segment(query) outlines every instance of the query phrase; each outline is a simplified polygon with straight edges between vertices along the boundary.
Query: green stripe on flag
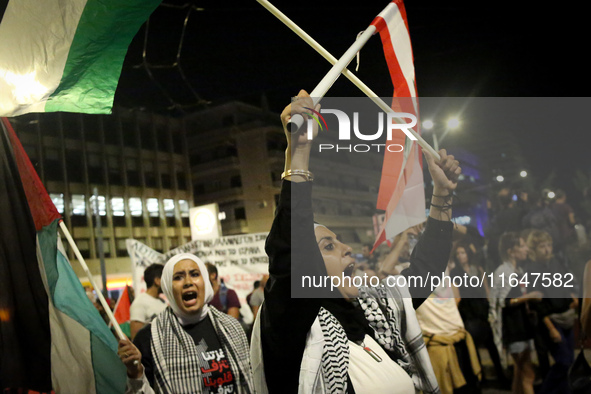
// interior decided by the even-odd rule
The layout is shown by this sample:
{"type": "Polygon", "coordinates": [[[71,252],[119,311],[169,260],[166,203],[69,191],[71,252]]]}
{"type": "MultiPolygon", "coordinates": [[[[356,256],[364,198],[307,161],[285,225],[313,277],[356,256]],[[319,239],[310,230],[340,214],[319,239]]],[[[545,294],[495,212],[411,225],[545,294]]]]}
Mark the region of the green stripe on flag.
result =
{"type": "Polygon", "coordinates": [[[91,334],[92,363],[95,373],[95,381],[96,393],[109,393],[120,394],[125,391],[126,383],[126,370],[116,353],[95,335],[91,334]],[[124,368],[115,371],[114,365],[120,365],[124,368]]]}
{"type": "Polygon", "coordinates": [[[131,338],[130,323],[129,321],[127,322],[122,323],[119,325],[122,331],[127,337],[131,338]]]}
{"type": "Polygon", "coordinates": [[[128,46],[140,27],[162,0],[88,0],[81,17],[73,40],[60,84],[56,90],[49,98],[45,107],[46,112],[59,111],[93,113],[111,113],[115,92],[128,46]]]}
{"type": "Polygon", "coordinates": [[[67,259],[57,248],[57,233],[58,219],[38,232],[38,241],[45,269],[50,295],[55,308],[79,323],[89,331],[96,388],[96,393],[120,393],[125,391],[126,381],[126,370],[116,354],[118,345],[116,339],[109,329],[97,310],[88,298],[79,280],[72,269],[67,259]]]}

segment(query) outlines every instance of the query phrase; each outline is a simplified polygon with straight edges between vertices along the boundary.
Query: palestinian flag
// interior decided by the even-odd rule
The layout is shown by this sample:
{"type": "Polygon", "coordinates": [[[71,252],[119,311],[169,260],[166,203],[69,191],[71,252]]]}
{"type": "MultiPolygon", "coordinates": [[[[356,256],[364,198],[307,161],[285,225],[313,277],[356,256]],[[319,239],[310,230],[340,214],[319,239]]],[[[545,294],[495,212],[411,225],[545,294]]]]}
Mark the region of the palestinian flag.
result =
{"type": "Polygon", "coordinates": [[[86,295],[67,258],[57,231],[60,216],[40,181],[7,119],[3,120],[0,135],[0,205],[3,209],[0,219],[0,391],[18,392],[95,393],[124,393],[126,384],[126,368],[116,355],[118,342],[86,295]]]}
{"type": "Polygon", "coordinates": [[[110,113],[123,62],[129,45],[139,28],[162,0],[0,0],[0,116],[13,116],[31,112],[50,112],[59,111],[89,113],[110,113]]]}
{"type": "Polygon", "coordinates": [[[113,312],[114,316],[122,330],[125,335],[129,338],[131,338],[130,325],[130,307],[133,301],[133,298],[130,291],[130,287],[126,285],[126,286],[119,298],[113,312]]]}

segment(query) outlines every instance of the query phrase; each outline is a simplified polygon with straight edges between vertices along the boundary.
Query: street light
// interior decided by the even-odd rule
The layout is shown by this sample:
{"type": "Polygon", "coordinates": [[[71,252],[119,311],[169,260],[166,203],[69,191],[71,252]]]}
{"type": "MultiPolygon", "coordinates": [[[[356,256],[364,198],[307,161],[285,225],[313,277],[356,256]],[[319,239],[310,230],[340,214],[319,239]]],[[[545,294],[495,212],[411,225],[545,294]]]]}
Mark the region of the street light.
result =
{"type": "Polygon", "coordinates": [[[447,120],[447,128],[450,129],[454,129],[458,127],[459,127],[460,122],[458,118],[457,117],[453,117],[447,120]]]}
{"type": "Polygon", "coordinates": [[[527,177],[528,174],[527,173],[525,170],[523,170],[520,172],[520,176],[523,178],[527,177]]]}
{"type": "Polygon", "coordinates": [[[429,130],[433,128],[434,126],[434,125],[433,121],[429,120],[425,120],[422,124],[422,126],[425,130],[429,130]]]}
{"type": "Polygon", "coordinates": [[[459,118],[455,117],[450,117],[446,123],[447,128],[439,140],[439,142],[442,142],[447,134],[450,130],[454,130],[458,128],[460,124],[460,122],[459,118]]]}
{"type": "MultiPolygon", "coordinates": [[[[446,121],[446,129],[439,139],[434,131],[433,134],[433,146],[436,151],[440,150],[439,149],[439,143],[442,142],[449,131],[456,129],[460,126],[460,122],[459,118],[454,116],[450,118],[446,121]]],[[[435,125],[432,120],[426,120],[422,123],[422,127],[426,130],[430,130],[433,129],[435,125]]]]}
{"type": "Polygon", "coordinates": [[[498,182],[502,182],[504,181],[504,177],[502,175],[498,175],[496,178],[496,179],[498,182]]]}

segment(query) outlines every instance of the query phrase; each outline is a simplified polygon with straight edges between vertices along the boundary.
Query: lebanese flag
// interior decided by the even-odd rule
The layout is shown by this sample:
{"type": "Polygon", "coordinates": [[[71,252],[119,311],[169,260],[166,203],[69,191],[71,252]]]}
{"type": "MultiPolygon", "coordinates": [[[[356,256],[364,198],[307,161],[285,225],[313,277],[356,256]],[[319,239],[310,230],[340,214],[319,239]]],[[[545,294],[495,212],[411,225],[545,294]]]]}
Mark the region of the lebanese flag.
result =
{"type": "MultiPolygon", "coordinates": [[[[392,239],[401,232],[426,220],[424,190],[421,152],[416,141],[409,140],[403,132],[398,132],[388,144],[399,144],[405,147],[403,154],[385,151],[380,187],[378,195],[377,208],[386,211],[386,220],[375,242],[374,249],[384,241],[392,239]]],[[[413,56],[405,8],[402,0],[394,0],[376,17],[372,23],[380,34],[388,67],[394,88],[392,109],[397,112],[411,113],[418,117],[418,107],[413,56]]]]}
{"type": "Polygon", "coordinates": [[[128,46],[140,27],[162,0],[1,0],[0,5],[0,116],[14,116],[31,112],[53,112],[57,111],[91,113],[111,113],[114,96],[128,46]]]}
{"type": "Polygon", "coordinates": [[[117,341],[92,303],[70,265],[57,230],[61,218],[35,171],[7,119],[3,117],[0,128],[0,202],[3,212],[0,216],[0,392],[81,393],[123,393],[126,386],[126,368],[117,356],[117,341]]]}

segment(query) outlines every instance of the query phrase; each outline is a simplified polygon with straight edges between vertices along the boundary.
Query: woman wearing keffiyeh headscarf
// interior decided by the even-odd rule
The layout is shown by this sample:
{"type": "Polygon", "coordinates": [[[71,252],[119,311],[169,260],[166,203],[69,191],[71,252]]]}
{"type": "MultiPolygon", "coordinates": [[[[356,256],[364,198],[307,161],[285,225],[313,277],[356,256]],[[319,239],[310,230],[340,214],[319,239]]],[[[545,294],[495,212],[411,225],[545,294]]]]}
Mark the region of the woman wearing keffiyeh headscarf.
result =
{"type": "MultiPolygon", "coordinates": [[[[296,99],[283,112],[281,117],[288,142],[281,194],[274,221],[266,243],[270,276],[265,287],[265,300],[254,323],[251,345],[251,355],[255,385],[257,393],[415,393],[416,389],[428,393],[440,393],[422,337],[414,309],[430,294],[430,289],[410,288],[403,285],[380,288],[358,288],[347,283],[331,291],[329,282],[328,288],[306,287],[308,298],[291,298],[296,287],[302,288],[302,275],[321,277],[352,277],[356,269],[351,247],[339,241],[335,233],[325,226],[314,222],[312,206],[312,175],[308,168],[312,142],[305,132],[290,134],[287,129],[292,114],[300,114],[307,118],[314,103],[305,91],[301,91],[296,99]]],[[[451,198],[461,171],[457,162],[442,149],[439,163],[427,154],[427,160],[434,183],[434,193],[429,217],[424,233],[412,252],[411,265],[402,275],[440,275],[445,270],[451,247],[452,230],[451,217],[451,198]]],[[[313,137],[319,132],[314,124],[313,137]]],[[[392,275],[385,266],[381,269],[392,275]]]]}
{"type": "Polygon", "coordinates": [[[127,393],[188,393],[186,394],[227,392],[238,393],[254,393],[248,345],[243,329],[237,320],[208,306],[214,294],[205,265],[197,256],[190,254],[180,254],[173,257],[165,264],[161,279],[162,289],[169,302],[169,306],[148,325],[138,332],[133,343],[120,340],[118,353],[128,371],[127,393]]]}

